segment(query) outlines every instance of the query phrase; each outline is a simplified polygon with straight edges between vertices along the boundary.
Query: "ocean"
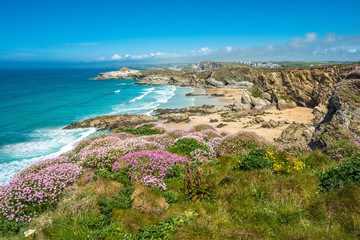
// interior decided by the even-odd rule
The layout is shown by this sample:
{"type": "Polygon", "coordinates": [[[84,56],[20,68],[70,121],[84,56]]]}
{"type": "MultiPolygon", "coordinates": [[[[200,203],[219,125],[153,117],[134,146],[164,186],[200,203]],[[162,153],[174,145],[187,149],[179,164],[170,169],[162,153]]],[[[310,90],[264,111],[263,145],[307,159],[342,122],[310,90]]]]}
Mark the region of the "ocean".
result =
{"type": "Polygon", "coordinates": [[[97,76],[99,72],[110,71],[115,69],[29,69],[23,70],[17,69],[5,70],[0,68],[0,179],[0,186],[8,183],[15,173],[35,162],[54,157],[71,150],[78,141],[98,133],[94,128],[85,129],[63,130],[61,129],[71,123],[102,115],[131,113],[142,114],[150,114],[155,108],[177,108],[195,105],[210,104],[219,104],[215,98],[199,97],[184,97],[186,93],[192,92],[193,88],[169,86],[156,86],[134,85],[137,80],[93,80],[93,77],[97,76]]]}

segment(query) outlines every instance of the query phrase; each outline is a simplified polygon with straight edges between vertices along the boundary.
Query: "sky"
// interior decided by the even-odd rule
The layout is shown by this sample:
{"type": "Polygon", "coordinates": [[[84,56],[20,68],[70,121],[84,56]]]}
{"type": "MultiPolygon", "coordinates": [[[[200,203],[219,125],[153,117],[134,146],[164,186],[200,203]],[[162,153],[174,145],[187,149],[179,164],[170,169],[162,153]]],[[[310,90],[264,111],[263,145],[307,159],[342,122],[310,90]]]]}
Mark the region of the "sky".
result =
{"type": "Polygon", "coordinates": [[[33,67],[59,65],[100,65],[104,66],[128,63],[170,63],[195,62],[208,60],[221,61],[258,61],[311,60],[344,61],[360,61],[360,19],[357,13],[360,6],[360,1],[319,1],[267,1],[261,0],[245,1],[213,0],[201,1],[162,1],[82,0],[63,0],[59,1],[49,0],[0,0],[0,67],[15,65],[33,67]]]}

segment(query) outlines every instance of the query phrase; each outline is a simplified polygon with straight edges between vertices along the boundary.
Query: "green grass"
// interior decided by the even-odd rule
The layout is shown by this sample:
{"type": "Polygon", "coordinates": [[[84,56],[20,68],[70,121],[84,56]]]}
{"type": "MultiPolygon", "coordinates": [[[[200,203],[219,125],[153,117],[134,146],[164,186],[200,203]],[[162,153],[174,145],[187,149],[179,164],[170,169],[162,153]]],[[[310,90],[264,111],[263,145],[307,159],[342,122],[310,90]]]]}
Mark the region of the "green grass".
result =
{"type": "MultiPolygon", "coordinates": [[[[321,173],[332,169],[340,164],[319,151],[304,152],[299,158],[305,162],[306,167],[303,171],[277,175],[269,168],[232,169],[234,165],[243,159],[245,153],[241,156],[228,155],[220,156],[211,162],[205,163],[200,166],[203,172],[213,171],[209,178],[212,193],[208,198],[190,200],[184,191],[184,183],[181,174],[165,179],[167,190],[163,191],[131,184],[125,171],[116,174],[103,170],[92,172],[86,169],[86,174],[71,188],[67,189],[57,207],[49,210],[27,226],[23,227],[18,235],[12,235],[11,239],[24,239],[23,232],[29,229],[37,229],[37,239],[360,239],[360,187],[352,182],[345,182],[330,191],[321,191],[321,173]],[[166,203],[162,210],[152,213],[142,211],[133,204],[135,191],[144,193],[141,200],[151,208],[153,204],[166,203]]],[[[257,156],[248,154],[248,162],[257,156]]],[[[243,147],[252,147],[253,143],[244,146],[239,144],[243,147]]],[[[243,151],[234,151],[238,154],[243,151]]]]}

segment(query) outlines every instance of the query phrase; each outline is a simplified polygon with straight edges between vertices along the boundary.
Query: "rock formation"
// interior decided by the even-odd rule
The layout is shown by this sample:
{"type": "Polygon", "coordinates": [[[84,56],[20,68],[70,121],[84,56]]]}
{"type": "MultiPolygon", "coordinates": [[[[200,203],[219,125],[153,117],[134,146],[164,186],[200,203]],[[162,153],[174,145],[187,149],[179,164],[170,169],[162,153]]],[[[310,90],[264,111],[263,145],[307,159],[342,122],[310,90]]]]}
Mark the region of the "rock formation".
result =
{"type": "Polygon", "coordinates": [[[71,124],[65,127],[64,129],[88,128],[92,128],[92,127],[105,130],[112,130],[118,128],[130,127],[134,127],[140,124],[147,122],[154,122],[157,120],[147,115],[138,115],[131,113],[126,113],[128,114],[118,115],[112,115],[98,116],[94,118],[88,119],[84,121],[71,124]]]}
{"type": "Polygon", "coordinates": [[[341,140],[356,141],[360,141],[360,68],[356,69],[357,70],[352,71],[342,80],[338,83],[329,101],[326,114],[322,122],[317,125],[313,136],[313,140],[311,144],[312,147],[319,148],[324,147],[335,141],[341,140]]]}

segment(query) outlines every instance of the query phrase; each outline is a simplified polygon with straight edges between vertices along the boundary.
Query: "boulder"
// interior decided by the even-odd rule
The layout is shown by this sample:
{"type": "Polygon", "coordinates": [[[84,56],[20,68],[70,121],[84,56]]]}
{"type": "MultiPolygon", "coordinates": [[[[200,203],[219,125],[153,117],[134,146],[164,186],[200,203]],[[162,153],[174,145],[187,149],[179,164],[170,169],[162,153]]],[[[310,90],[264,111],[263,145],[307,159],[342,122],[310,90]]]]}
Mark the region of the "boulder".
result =
{"type": "Polygon", "coordinates": [[[310,142],[315,128],[310,124],[306,124],[293,122],[283,131],[280,138],[282,142],[287,143],[292,143],[297,142],[299,141],[308,143],[310,142]]]}
{"type": "Polygon", "coordinates": [[[244,104],[238,101],[235,101],[232,107],[232,110],[235,111],[239,112],[245,110],[250,109],[251,107],[251,105],[249,104],[244,104]]]}
{"type": "Polygon", "coordinates": [[[260,98],[256,98],[251,96],[250,99],[251,97],[251,104],[254,109],[262,109],[266,108],[266,106],[270,104],[270,102],[266,100],[260,98]]]}
{"type": "Polygon", "coordinates": [[[221,123],[217,125],[216,128],[221,128],[227,126],[227,124],[221,123]]]}
{"type": "Polygon", "coordinates": [[[223,87],[224,85],[225,84],[221,81],[218,81],[213,78],[210,78],[208,79],[204,82],[208,85],[215,87],[223,87]]]}
{"type": "Polygon", "coordinates": [[[277,104],[277,108],[280,110],[290,109],[292,108],[296,108],[297,106],[297,104],[295,102],[291,101],[286,101],[283,99],[279,99],[277,104]]]}

